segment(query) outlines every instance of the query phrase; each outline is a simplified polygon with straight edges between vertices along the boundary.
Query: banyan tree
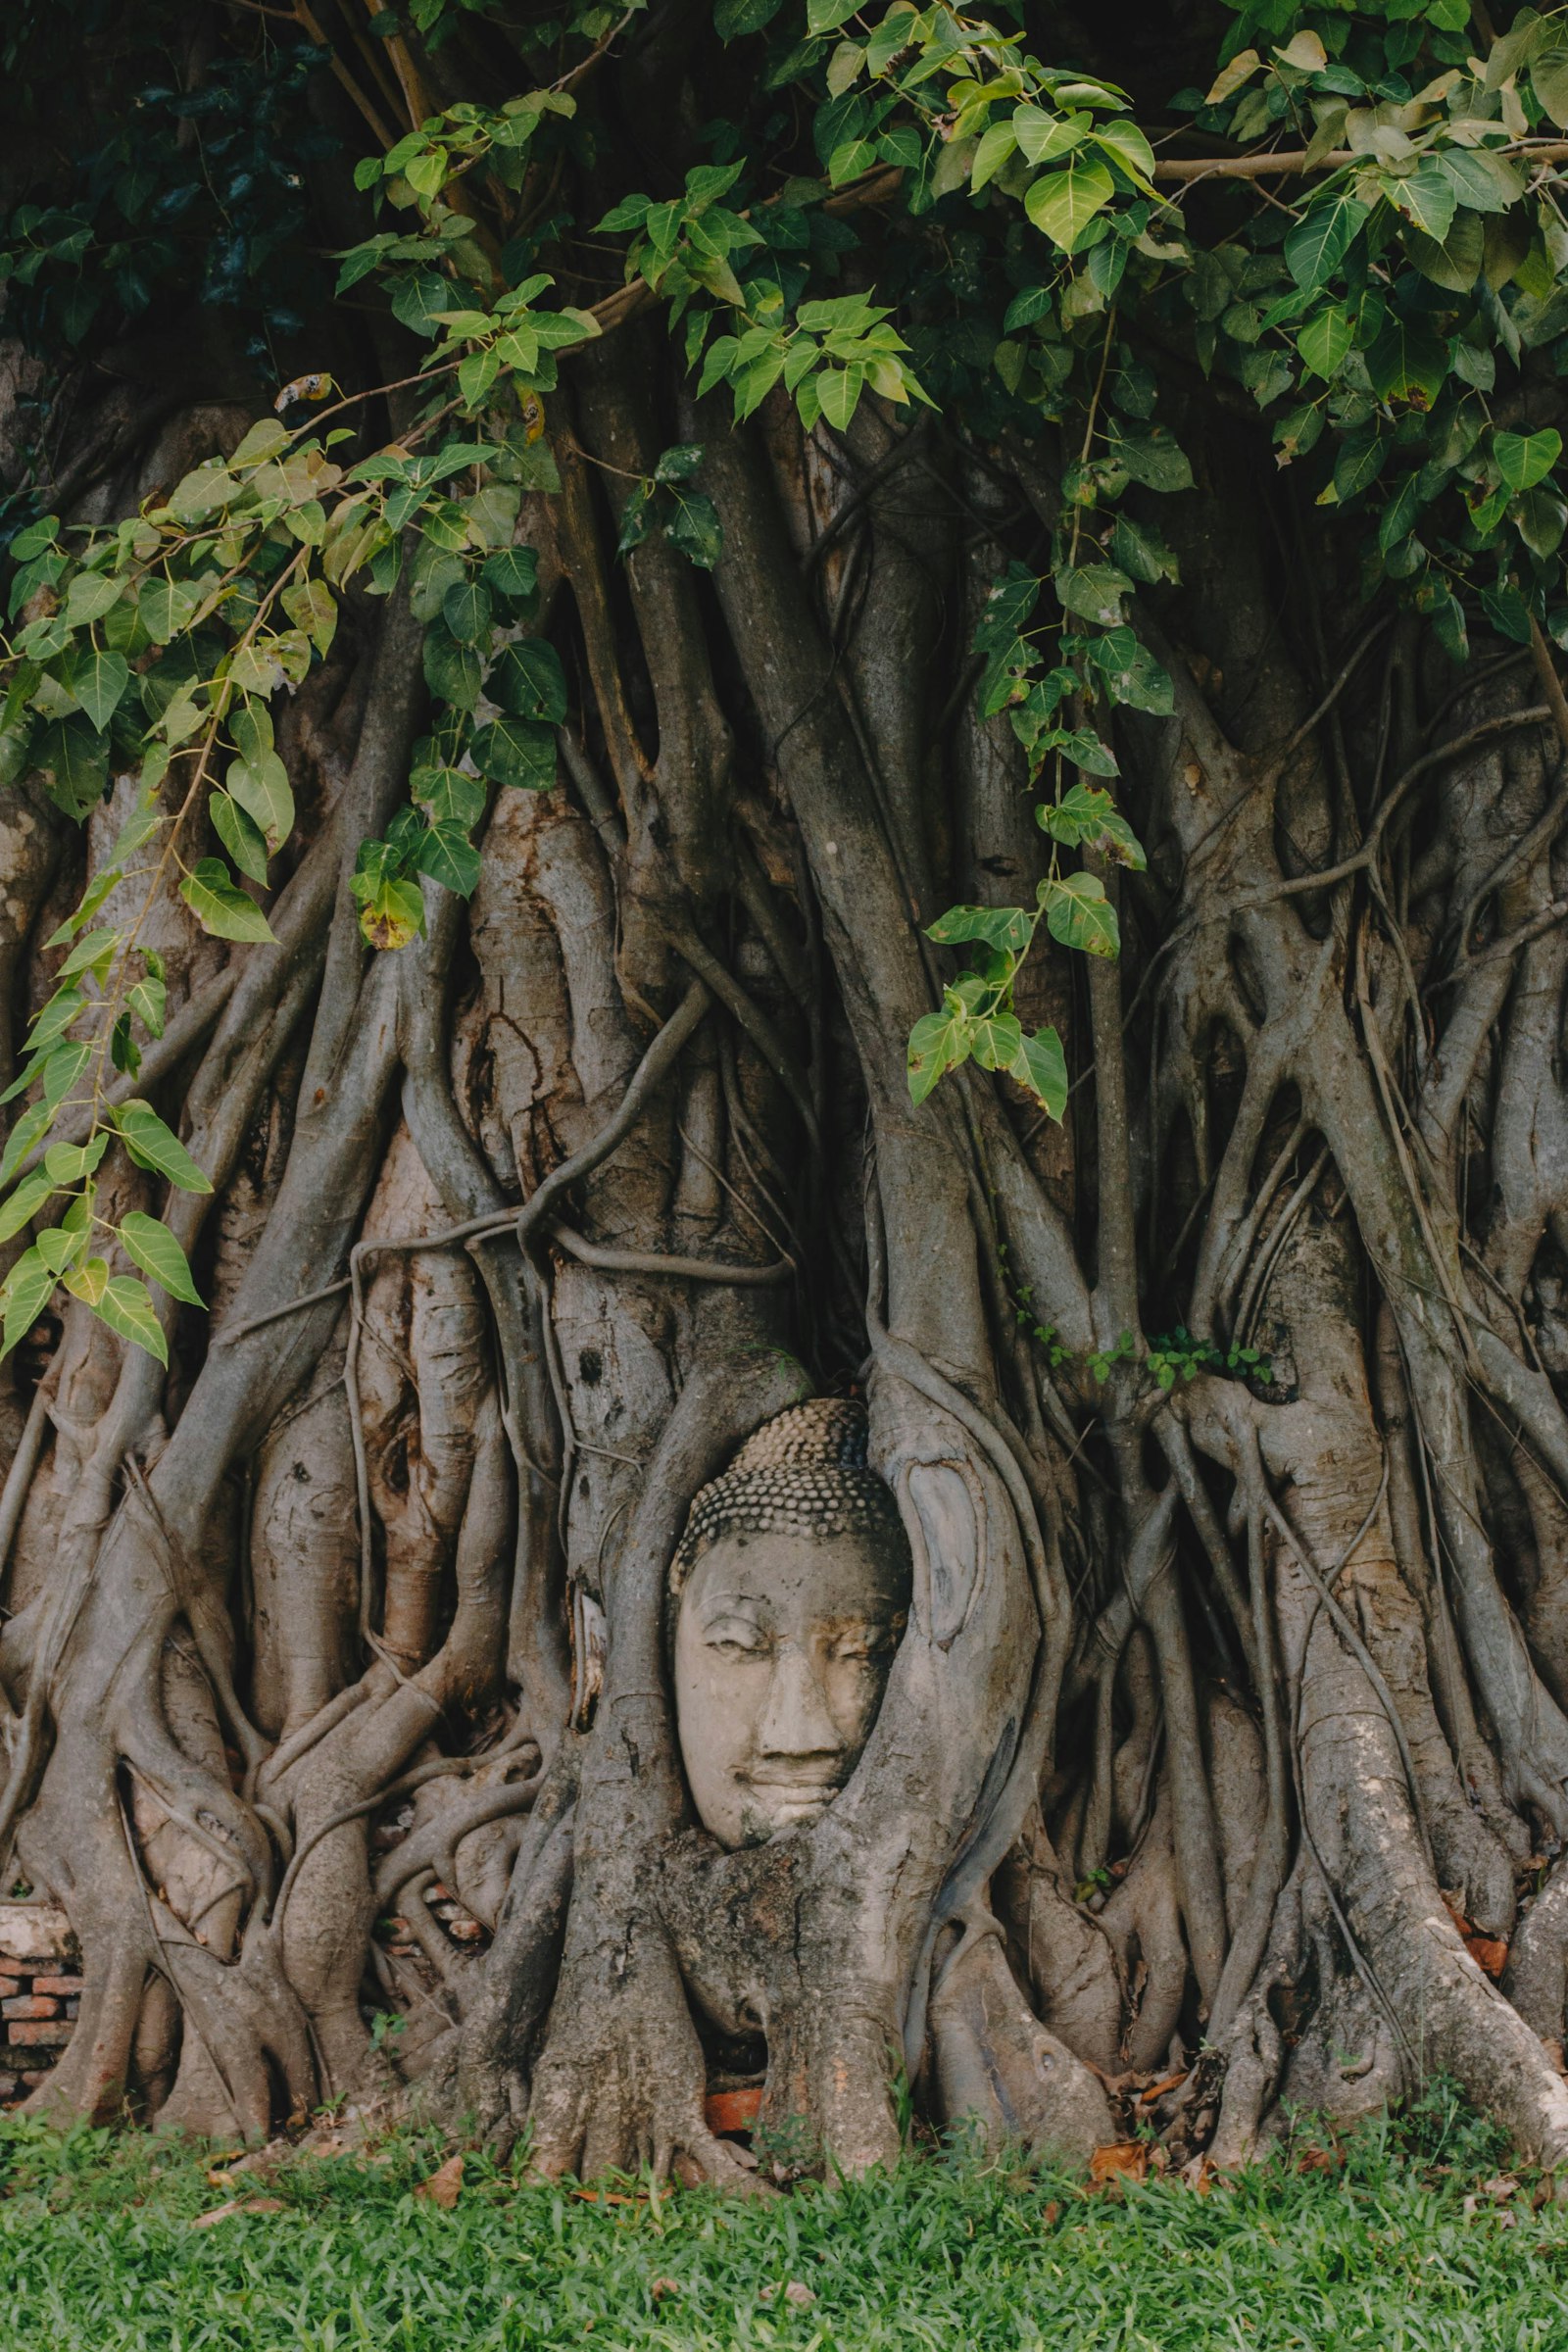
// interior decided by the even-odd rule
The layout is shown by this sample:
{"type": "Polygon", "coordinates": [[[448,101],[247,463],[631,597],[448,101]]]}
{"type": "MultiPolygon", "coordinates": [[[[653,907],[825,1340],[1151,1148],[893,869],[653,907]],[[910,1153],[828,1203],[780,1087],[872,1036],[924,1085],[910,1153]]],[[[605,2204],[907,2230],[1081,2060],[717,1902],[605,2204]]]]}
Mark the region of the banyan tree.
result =
{"type": "Polygon", "coordinates": [[[1568,2158],[1568,713],[1562,571],[1568,25],[1455,5],[1090,11],[840,0],[135,2],[7,20],[0,855],[4,1183],[0,1219],[0,1893],[66,1912],[86,1984],[71,2042],[30,2095],[43,2112],[259,2136],[332,2103],[407,2094],[558,2174],[639,2167],[723,2181],[877,2163],[949,2127],[1076,2156],[1150,2124],[1174,2163],[1241,2161],[1294,2105],[1347,2117],[1451,2076],[1534,2162],[1568,2158]]]}

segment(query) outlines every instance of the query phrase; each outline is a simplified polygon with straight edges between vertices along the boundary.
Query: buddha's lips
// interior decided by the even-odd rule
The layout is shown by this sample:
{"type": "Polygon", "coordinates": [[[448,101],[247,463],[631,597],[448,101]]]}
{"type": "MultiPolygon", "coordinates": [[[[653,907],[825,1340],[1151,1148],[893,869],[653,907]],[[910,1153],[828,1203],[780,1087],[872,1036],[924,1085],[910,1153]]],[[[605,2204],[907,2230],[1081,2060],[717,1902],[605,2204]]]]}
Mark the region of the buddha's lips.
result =
{"type": "Polygon", "coordinates": [[[825,1769],[752,1771],[742,1776],[749,1787],[771,1796],[804,1800],[827,1799],[836,1794],[842,1786],[844,1777],[841,1768],[835,1765],[825,1769]]]}

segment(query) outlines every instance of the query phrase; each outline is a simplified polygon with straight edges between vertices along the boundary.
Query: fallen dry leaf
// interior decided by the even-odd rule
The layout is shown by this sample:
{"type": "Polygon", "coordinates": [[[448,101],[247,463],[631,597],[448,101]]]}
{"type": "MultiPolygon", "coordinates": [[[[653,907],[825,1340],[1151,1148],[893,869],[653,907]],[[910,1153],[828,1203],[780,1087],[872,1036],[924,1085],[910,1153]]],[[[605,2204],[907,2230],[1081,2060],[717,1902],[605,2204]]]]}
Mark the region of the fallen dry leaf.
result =
{"type": "Polygon", "coordinates": [[[1187,2081],[1187,2069],[1172,2074],[1160,2081],[1152,2084],[1141,2093],[1143,2103],[1152,2103],[1187,2081]]]}
{"type": "Polygon", "coordinates": [[[238,2214],[282,2212],[286,2209],[282,2200],[270,2197],[250,2196],[231,2199],[196,2218],[190,2226],[194,2229],[204,2229],[238,2214]]]}
{"type": "Polygon", "coordinates": [[[416,2188],[416,2196],[433,2203],[444,2210],[451,2210],[457,2203],[463,2182],[464,2158],[461,2153],[452,2157],[416,2188]]]}
{"type": "Polygon", "coordinates": [[[1060,2210],[1059,2203],[1055,2200],[1050,2200],[1042,2210],[1041,2221],[1044,2228],[1053,2228],[1058,2219],[1060,2210]]]}
{"type": "Polygon", "coordinates": [[[807,2308],[813,2304],[816,2298],[813,2292],[805,2282],[798,2280],[789,2280],[783,2290],[785,2301],[797,2308],[807,2308]]]}
{"type": "Polygon", "coordinates": [[[1090,2163],[1090,2180],[1097,2184],[1122,2176],[1142,2180],[1148,2170],[1149,2152],[1146,2143],[1138,2141],[1119,2141],[1097,2147],[1092,2153],[1090,2163]]]}
{"type": "Polygon", "coordinates": [[[1494,1981],[1500,1979],[1507,1962],[1509,1946],[1505,1939],[1489,1936],[1480,1931],[1449,1902],[1446,1907],[1470,1954],[1488,1977],[1494,1981]]]}
{"type": "Polygon", "coordinates": [[[657,2277],[650,2281],[650,2293],[655,2301],[661,2301],[681,2291],[678,2280],[665,2277],[657,2277]]]}
{"type": "Polygon", "coordinates": [[[648,2201],[644,2198],[612,2191],[578,2187],[570,2193],[579,2200],[595,2204],[619,2205],[629,2206],[648,2201]]]}

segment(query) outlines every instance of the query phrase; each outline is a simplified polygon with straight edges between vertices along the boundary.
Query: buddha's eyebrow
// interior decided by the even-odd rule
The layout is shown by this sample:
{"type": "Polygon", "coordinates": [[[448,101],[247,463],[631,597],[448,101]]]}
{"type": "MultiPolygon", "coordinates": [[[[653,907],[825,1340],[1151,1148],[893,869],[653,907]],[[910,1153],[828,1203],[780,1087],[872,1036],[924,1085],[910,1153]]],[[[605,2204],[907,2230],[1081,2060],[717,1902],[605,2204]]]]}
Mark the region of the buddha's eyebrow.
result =
{"type": "Polygon", "coordinates": [[[764,1606],[760,1595],[752,1593],[731,1592],[705,1595],[699,1604],[700,1613],[706,1622],[726,1614],[755,1614],[764,1606]]]}

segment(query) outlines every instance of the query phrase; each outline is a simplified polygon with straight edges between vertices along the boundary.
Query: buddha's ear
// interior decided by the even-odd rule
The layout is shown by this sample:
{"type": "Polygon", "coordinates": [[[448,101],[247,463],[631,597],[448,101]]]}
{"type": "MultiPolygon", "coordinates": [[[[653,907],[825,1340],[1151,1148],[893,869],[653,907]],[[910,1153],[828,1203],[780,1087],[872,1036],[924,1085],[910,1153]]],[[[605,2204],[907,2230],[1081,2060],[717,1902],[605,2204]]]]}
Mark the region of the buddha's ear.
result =
{"type": "Polygon", "coordinates": [[[907,1462],[898,1474],[898,1491],[912,1555],[912,1611],[915,1620],[935,1646],[946,1651],[961,1631],[975,1599],[986,1552],[987,1507],[984,1491],[968,1464],[958,1457],[907,1462]]]}

